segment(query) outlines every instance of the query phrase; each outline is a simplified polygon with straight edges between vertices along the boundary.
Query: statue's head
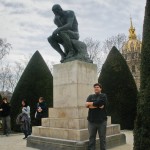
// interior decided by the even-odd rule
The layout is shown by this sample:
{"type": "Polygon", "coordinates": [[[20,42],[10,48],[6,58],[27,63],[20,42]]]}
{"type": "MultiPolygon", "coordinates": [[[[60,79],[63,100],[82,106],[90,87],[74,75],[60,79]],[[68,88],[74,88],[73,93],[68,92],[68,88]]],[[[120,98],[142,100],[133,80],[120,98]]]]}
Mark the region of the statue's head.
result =
{"type": "Polygon", "coordinates": [[[54,6],[53,4],[52,10],[55,15],[59,15],[59,16],[63,15],[63,10],[59,4],[55,4],[54,6]]]}

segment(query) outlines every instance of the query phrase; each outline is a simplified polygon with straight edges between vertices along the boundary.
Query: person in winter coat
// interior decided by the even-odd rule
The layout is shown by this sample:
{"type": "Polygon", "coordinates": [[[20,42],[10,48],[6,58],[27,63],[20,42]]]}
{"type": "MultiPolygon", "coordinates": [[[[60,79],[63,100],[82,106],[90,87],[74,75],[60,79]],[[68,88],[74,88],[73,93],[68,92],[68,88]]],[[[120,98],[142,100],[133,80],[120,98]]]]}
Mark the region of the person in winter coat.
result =
{"type": "Polygon", "coordinates": [[[11,131],[10,120],[10,110],[11,108],[9,103],[8,102],[6,97],[5,96],[2,100],[2,105],[1,103],[0,108],[2,120],[3,134],[7,136],[8,136],[8,133],[9,135],[11,131]]]}
{"type": "Polygon", "coordinates": [[[25,136],[23,139],[26,139],[28,136],[29,135],[31,134],[30,126],[31,122],[30,115],[30,107],[25,99],[23,100],[22,101],[22,114],[21,112],[22,116],[21,121],[22,122],[21,127],[21,129],[25,136]]]}
{"type": "Polygon", "coordinates": [[[48,110],[45,102],[43,97],[40,97],[37,104],[36,109],[35,117],[36,121],[36,126],[41,126],[41,118],[44,118],[48,116],[47,113],[48,110]]]}

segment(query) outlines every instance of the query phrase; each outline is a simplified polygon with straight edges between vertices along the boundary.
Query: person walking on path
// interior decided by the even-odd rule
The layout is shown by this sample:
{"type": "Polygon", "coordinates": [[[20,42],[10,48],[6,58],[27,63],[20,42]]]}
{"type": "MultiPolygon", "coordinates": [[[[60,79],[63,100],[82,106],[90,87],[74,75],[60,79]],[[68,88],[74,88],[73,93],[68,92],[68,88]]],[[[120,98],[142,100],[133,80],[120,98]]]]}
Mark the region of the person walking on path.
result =
{"type": "Polygon", "coordinates": [[[93,85],[95,94],[93,94],[89,95],[87,99],[86,104],[85,104],[88,109],[89,107],[88,115],[87,120],[88,118],[88,125],[89,137],[89,141],[88,150],[95,150],[96,148],[96,135],[98,131],[100,142],[100,150],[106,150],[106,136],[107,118],[106,107],[107,103],[107,99],[106,94],[102,93],[101,94],[102,88],[102,86],[98,83],[97,83],[93,85]]]}
{"type": "Polygon", "coordinates": [[[46,118],[48,115],[47,116],[48,111],[47,113],[48,109],[45,102],[43,97],[40,97],[37,104],[36,109],[35,116],[36,122],[36,126],[41,126],[41,120],[42,118],[46,118]]]}
{"type": "Polygon", "coordinates": [[[9,135],[11,131],[10,120],[10,110],[11,108],[9,103],[8,102],[6,97],[5,96],[2,100],[2,105],[1,103],[0,108],[2,120],[3,134],[7,136],[8,136],[8,133],[9,135]]]}
{"type": "Polygon", "coordinates": [[[21,129],[25,136],[23,139],[25,139],[31,134],[30,123],[31,125],[30,111],[30,107],[25,99],[23,100],[22,101],[22,109],[21,118],[22,124],[21,125],[21,129]]]}

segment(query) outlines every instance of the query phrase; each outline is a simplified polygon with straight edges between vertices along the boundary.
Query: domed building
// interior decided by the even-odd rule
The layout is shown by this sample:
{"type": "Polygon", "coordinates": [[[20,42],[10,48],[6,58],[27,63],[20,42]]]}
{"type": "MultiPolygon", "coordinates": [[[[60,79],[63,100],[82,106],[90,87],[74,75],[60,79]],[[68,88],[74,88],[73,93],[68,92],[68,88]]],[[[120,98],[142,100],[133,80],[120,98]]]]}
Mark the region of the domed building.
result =
{"type": "Polygon", "coordinates": [[[139,90],[140,86],[140,70],[141,54],[141,50],[142,42],[137,39],[137,34],[136,36],[135,27],[134,29],[132,22],[132,18],[131,21],[131,25],[129,31],[129,38],[127,42],[126,41],[122,48],[122,54],[126,61],[135,80],[138,90],[139,90]]]}

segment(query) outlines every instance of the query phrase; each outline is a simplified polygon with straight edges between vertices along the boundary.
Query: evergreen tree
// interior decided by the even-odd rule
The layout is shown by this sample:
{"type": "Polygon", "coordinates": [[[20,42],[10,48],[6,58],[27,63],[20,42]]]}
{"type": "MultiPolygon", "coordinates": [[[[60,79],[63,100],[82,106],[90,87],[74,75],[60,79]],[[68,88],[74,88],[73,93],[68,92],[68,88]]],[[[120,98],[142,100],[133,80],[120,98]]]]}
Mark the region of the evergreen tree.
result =
{"type": "Polygon", "coordinates": [[[2,101],[2,97],[0,93],[0,103],[2,101]]]}
{"type": "Polygon", "coordinates": [[[134,133],[134,150],[146,150],[150,149],[150,0],[147,0],[146,6],[145,9],[145,14],[143,30],[142,51],[141,49],[141,80],[140,95],[138,101],[137,111],[137,115],[135,124],[134,133]]]}
{"type": "Polygon", "coordinates": [[[107,112],[108,110],[108,115],[110,115],[112,119],[112,123],[115,123],[120,124],[122,129],[133,129],[134,125],[134,121],[136,113],[137,95],[137,90],[135,82],[127,64],[125,60],[121,54],[117,49],[116,47],[113,47],[110,52],[104,64],[103,64],[100,76],[98,80],[101,85],[102,83],[103,91],[103,92],[107,94],[108,100],[108,107],[107,112]]]}
{"type": "MultiPolygon", "coordinates": [[[[0,106],[2,102],[2,97],[0,93],[0,106]]],[[[0,117],[1,117],[1,110],[0,112],[0,117]]],[[[1,125],[0,123],[0,127],[1,129],[1,125]]],[[[1,118],[0,118],[0,119],[1,119],[1,118]]]]}
{"type": "MultiPolygon", "coordinates": [[[[0,93],[0,106],[2,102],[2,97],[0,93]]],[[[0,118],[1,116],[1,110],[0,112],[0,118]]]]}
{"type": "Polygon", "coordinates": [[[50,71],[39,52],[37,51],[36,51],[29,62],[22,75],[14,91],[13,95],[11,99],[11,106],[12,114],[11,112],[12,126],[13,130],[15,130],[19,127],[17,127],[15,121],[17,116],[21,111],[21,101],[24,99],[26,99],[29,104],[31,112],[31,120],[33,124],[35,112],[37,102],[38,102],[39,97],[44,97],[45,100],[48,107],[52,107],[53,103],[53,79],[52,75],[50,71]]]}

